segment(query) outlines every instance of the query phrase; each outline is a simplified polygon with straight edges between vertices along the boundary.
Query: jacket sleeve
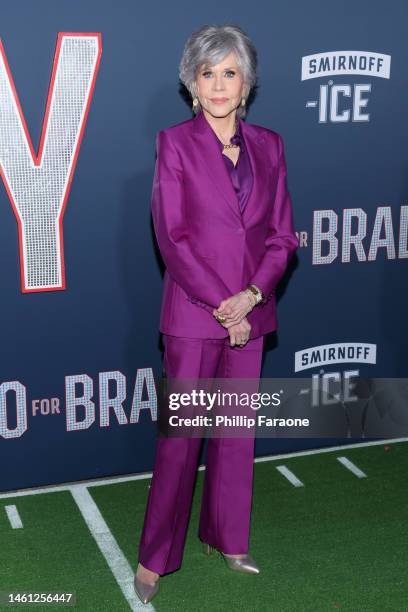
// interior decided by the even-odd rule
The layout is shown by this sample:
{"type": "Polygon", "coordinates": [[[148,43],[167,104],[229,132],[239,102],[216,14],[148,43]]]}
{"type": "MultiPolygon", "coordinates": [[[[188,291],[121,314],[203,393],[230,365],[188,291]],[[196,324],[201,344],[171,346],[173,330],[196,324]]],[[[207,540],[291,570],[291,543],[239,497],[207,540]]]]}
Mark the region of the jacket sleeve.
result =
{"type": "Polygon", "coordinates": [[[163,130],[157,134],[156,143],[156,149],[157,155],[153,182],[151,206],[154,228],[159,248],[166,267],[169,274],[188,296],[190,301],[212,313],[213,308],[217,308],[222,300],[230,296],[231,292],[218,275],[205,261],[198,258],[192,249],[188,232],[183,185],[183,173],[181,159],[167,131],[163,130]]]}
{"type": "Polygon", "coordinates": [[[298,247],[298,239],[294,230],[291,199],[287,187],[287,171],[282,137],[279,134],[279,150],[278,181],[275,199],[265,241],[265,252],[256,270],[249,283],[257,286],[262,292],[264,297],[263,302],[267,302],[275,291],[279,281],[282,277],[290,260],[298,247]]]}

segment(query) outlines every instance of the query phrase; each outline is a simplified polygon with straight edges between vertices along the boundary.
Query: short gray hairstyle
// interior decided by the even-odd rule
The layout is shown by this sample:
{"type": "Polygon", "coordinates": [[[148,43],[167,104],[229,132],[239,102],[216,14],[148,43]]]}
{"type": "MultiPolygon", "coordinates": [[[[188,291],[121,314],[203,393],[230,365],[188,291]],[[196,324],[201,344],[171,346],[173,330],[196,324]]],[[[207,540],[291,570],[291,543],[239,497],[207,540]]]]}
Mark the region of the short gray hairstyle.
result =
{"type": "MultiPolygon", "coordinates": [[[[235,52],[238,65],[242,72],[244,80],[249,92],[255,85],[257,81],[257,52],[253,44],[247,35],[239,26],[229,24],[225,25],[205,25],[191,35],[185,46],[179,68],[179,76],[181,81],[189,91],[192,97],[196,97],[194,84],[198,71],[203,67],[209,67],[217,64],[225,58],[231,51],[235,52]]],[[[246,107],[238,106],[237,115],[244,118],[246,112],[246,107]]],[[[192,108],[196,114],[201,110],[201,105],[199,104],[192,108]]]]}

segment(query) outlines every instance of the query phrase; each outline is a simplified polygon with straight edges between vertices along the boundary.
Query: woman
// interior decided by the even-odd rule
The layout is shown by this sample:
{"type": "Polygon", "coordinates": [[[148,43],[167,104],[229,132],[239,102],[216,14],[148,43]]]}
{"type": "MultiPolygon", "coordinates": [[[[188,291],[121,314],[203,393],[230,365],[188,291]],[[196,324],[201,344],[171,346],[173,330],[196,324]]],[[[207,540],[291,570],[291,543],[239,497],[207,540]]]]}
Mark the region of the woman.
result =
{"type": "MultiPolygon", "coordinates": [[[[216,378],[258,379],[260,375],[264,335],[277,328],[275,289],[298,245],[293,226],[292,207],[286,184],[286,168],[282,139],[275,131],[244,122],[246,100],[256,81],[257,52],[247,36],[238,26],[205,26],[191,36],[185,47],[180,66],[180,77],[192,96],[193,118],[159,132],[157,138],[157,157],[152,195],[152,212],[156,237],[166,267],[160,323],[164,346],[164,369],[168,377],[183,379],[216,378]]],[[[177,570],[181,564],[201,441],[197,438],[158,437],[156,457],[139,549],[139,562],[134,582],[140,600],[147,604],[159,590],[159,576],[177,570]]],[[[248,552],[252,490],[254,437],[241,438],[212,438],[208,440],[207,460],[200,518],[199,535],[207,553],[215,549],[221,553],[230,569],[256,574],[260,570],[248,552]]]]}

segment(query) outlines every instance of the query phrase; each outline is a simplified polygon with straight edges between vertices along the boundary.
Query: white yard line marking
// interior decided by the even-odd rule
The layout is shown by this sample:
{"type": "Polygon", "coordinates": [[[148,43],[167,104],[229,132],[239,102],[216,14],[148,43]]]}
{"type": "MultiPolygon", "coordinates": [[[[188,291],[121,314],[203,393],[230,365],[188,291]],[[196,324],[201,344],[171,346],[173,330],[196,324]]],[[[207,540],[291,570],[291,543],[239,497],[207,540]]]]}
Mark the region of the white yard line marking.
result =
{"type": "Polygon", "coordinates": [[[293,486],[298,487],[303,487],[304,485],[295,475],[295,474],[284,465],[278,465],[280,466],[276,466],[276,468],[293,486]]]}
{"type": "Polygon", "coordinates": [[[359,468],[347,458],[343,456],[339,457],[337,457],[337,460],[349,470],[359,478],[364,478],[368,476],[359,468]]]}
{"type": "Polygon", "coordinates": [[[128,561],[121,550],[96,504],[89,492],[86,486],[82,485],[71,486],[71,493],[89,529],[117,582],[132,611],[138,610],[153,611],[156,609],[150,604],[142,604],[134,591],[133,582],[134,573],[128,561]]]}
{"type": "MultiPolygon", "coordinates": [[[[72,486],[85,485],[90,487],[107,485],[146,479],[152,478],[152,472],[145,473],[128,475],[117,477],[110,477],[99,479],[93,479],[81,481],[69,482],[63,484],[46,486],[38,488],[33,488],[21,489],[0,493],[0,499],[11,498],[22,496],[66,491],[70,491],[72,486]]],[[[408,442],[408,438],[392,438],[390,439],[378,440],[367,442],[335,446],[281,454],[277,455],[271,455],[255,458],[253,462],[258,463],[268,461],[273,461],[311,455],[336,452],[340,450],[360,448],[381,445],[390,445],[404,442],[408,442]]],[[[198,470],[204,470],[206,466],[200,466],[198,470]]]]}
{"type": "Polygon", "coordinates": [[[307,456],[311,455],[335,452],[341,450],[348,449],[361,448],[373,446],[394,444],[404,442],[408,442],[408,438],[399,438],[378,440],[367,442],[327,447],[302,451],[298,451],[290,453],[277,455],[270,455],[263,457],[254,458],[256,463],[260,462],[277,460],[295,457],[307,456]]]}
{"type": "Polygon", "coordinates": [[[23,528],[23,524],[21,518],[15,505],[7,505],[6,507],[5,505],[5,510],[9,519],[11,525],[13,529],[23,528]]]}

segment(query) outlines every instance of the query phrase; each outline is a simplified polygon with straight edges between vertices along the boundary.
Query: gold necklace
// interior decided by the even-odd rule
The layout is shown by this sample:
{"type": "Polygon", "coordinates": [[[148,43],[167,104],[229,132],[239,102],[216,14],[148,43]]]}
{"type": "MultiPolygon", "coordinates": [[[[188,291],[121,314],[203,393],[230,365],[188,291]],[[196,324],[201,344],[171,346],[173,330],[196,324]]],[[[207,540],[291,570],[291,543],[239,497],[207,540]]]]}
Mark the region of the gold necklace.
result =
{"type": "MultiPolygon", "coordinates": [[[[235,148],[239,148],[240,145],[238,144],[230,144],[232,143],[226,144],[222,143],[222,141],[220,137],[219,138],[219,139],[223,145],[223,148],[226,149],[235,148]]],[[[235,134],[238,127],[238,121],[236,118],[235,123],[235,127],[234,134],[235,134]]]]}

